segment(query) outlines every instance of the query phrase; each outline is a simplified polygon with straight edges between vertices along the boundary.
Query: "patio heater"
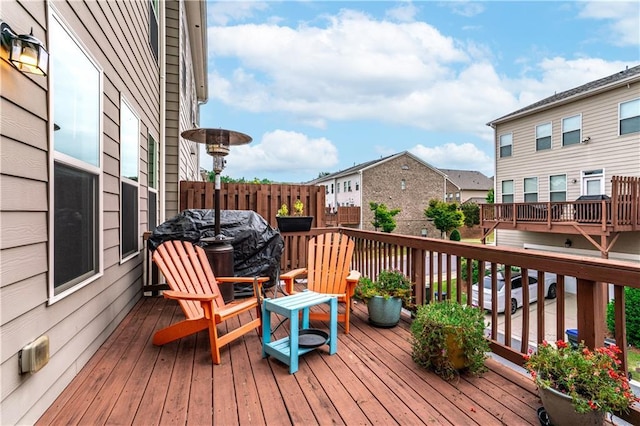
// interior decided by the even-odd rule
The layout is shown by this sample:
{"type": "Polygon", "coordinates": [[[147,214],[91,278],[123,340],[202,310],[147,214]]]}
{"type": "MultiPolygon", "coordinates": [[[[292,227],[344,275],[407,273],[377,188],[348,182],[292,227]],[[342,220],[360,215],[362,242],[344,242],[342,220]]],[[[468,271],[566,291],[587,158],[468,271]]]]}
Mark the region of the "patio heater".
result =
{"type": "MultiPolygon", "coordinates": [[[[245,134],[231,130],[207,128],[196,128],[180,133],[183,138],[195,142],[205,144],[207,153],[213,157],[213,169],[215,177],[214,208],[215,216],[214,232],[215,236],[201,239],[206,244],[205,251],[215,274],[219,276],[234,276],[233,253],[232,239],[221,234],[220,205],[220,192],[221,186],[220,175],[226,164],[225,157],[229,154],[230,146],[247,144],[252,141],[251,137],[245,134]]],[[[220,290],[226,303],[234,300],[234,283],[219,283],[220,290]]]]}

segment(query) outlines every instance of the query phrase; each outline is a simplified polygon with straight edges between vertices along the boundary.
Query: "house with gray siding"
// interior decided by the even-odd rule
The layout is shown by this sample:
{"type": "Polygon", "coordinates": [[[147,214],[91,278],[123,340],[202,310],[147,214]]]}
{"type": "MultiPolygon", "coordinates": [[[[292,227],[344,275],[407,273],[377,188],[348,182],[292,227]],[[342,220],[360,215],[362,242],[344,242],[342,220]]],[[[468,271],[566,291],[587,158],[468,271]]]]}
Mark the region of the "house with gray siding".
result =
{"type": "Polygon", "coordinates": [[[178,181],[199,179],[197,146],[180,138],[180,133],[199,124],[199,104],[207,100],[206,3],[202,1],[6,1],[0,6],[0,19],[18,34],[32,34],[43,43],[50,56],[45,76],[25,73],[9,64],[4,47],[0,61],[0,224],[0,371],[1,383],[0,424],[33,424],[72,380],[141,297],[143,266],[143,233],[178,212],[178,181]],[[42,358],[48,361],[38,371],[20,373],[20,352],[34,341],[41,342],[42,358]]]}
{"type": "Polygon", "coordinates": [[[640,77],[640,66],[633,66],[611,75],[554,95],[488,123],[495,131],[495,205],[482,207],[482,225],[487,232],[496,231],[496,244],[625,260],[640,261],[640,77]]]}

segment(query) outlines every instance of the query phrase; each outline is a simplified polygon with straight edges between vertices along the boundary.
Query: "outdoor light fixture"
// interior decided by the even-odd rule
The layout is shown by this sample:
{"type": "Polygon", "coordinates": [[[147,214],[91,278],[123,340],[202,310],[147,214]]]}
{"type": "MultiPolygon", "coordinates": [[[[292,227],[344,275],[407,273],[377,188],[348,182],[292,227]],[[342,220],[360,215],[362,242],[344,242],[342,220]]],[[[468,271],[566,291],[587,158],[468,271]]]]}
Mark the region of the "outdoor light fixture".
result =
{"type": "MultiPolygon", "coordinates": [[[[207,153],[213,157],[213,168],[215,175],[214,207],[215,211],[214,237],[201,238],[200,241],[206,244],[205,251],[214,272],[219,276],[234,276],[233,247],[230,243],[233,239],[221,234],[220,201],[221,184],[220,175],[226,164],[225,157],[229,154],[230,146],[247,144],[252,141],[251,137],[245,134],[233,131],[221,129],[194,128],[181,133],[182,137],[194,142],[205,144],[207,153]]],[[[226,304],[234,300],[234,283],[219,283],[220,291],[226,304]]]]}
{"type": "Polygon", "coordinates": [[[40,40],[33,36],[33,29],[31,29],[31,34],[24,34],[18,35],[13,31],[9,25],[0,20],[0,37],[2,46],[7,50],[9,62],[16,68],[25,73],[30,73],[38,75],[46,76],[48,67],[48,61],[49,55],[43,44],[40,40]]]}
{"type": "Polygon", "coordinates": [[[251,137],[242,133],[224,129],[202,128],[196,128],[180,133],[183,138],[199,143],[205,144],[207,153],[213,157],[213,168],[215,175],[215,191],[214,195],[215,215],[215,232],[216,238],[222,237],[220,233],[220,175],[226,164],[225,157],[229,154],[230,146],[247,144],[252,141],[251,137]]]}
{"type": "Polygon", "coordinates": [[[572,242],[571,240],[567,238],[568,239],[566,239],[564,244],[565,248],[570,248],[572,246],[572,242]]]}

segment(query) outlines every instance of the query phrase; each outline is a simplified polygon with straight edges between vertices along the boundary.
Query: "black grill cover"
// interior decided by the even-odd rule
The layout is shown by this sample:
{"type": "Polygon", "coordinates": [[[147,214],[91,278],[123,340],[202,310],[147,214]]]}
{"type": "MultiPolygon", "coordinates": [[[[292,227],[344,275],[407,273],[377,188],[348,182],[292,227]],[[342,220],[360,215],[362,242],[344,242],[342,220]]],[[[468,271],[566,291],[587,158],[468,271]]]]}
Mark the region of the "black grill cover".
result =
{"type": "MultiPolygon", "coordinates": [[[[263,285],[267,288],[271,288],[279,279],[280,269],[280,261],[284,248],[284,242],[278,230],[271,227],[265,219],[254,211],[236,210],[222,210],[220,214],[221,224],[221,234],[232,239],[234,267],[234,275],[243,277],[268,276],[271,280],[263,285]]],[[[183,212],[159,225],[152,233],[148,241],[150,250],[154,250],[162,243],[169,240],[180,240],[189,241],[201,246],[205,246],[201,239],[215,236],[215,210],[208,210],[190,209],[183,212]]],[[[235,296],[246,296],[248,284],[235,284],[235,296]]]]}

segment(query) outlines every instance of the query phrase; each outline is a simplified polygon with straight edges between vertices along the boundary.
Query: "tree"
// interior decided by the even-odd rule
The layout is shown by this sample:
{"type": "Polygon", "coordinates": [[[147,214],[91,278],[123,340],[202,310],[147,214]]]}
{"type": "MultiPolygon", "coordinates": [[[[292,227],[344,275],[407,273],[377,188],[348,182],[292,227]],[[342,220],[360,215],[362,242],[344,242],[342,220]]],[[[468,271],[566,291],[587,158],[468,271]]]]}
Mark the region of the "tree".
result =
{"type": "Polygon", "coordinates": [[[468,202],[461,205],[461,209],[464,215],[464,222],[465,226],[470,227],[480,224],[480,211],[479,207],[476,203],[472,202],[468,202]]]}
{"type": "Polygon", "coordinates": [[[494,190],[492,187],[488,192],[486,198],[486,202],[489,204],[493,204],[494,202],[494,190]]]}
{"type": "Polygon", "coordinates": [[[436,199],[431,199],[429,202],[429,206],[424,211],[425,216],[428,218],[433,219],[435,228],[441,231],[441,238],[445,236],[450,231],[463,225],[464,221],[464,214],[458,207],[458,203],[449,203],[436,199]]]}
{"type": "MultiPolygon", "coordinates": [[[[221,176],[220,179],[221,183],[242,183],[265,184],[272,184],[273,182],[266,178],[260,179],[256,177],[252,180],[247,180],[243,177],[238,179],[227,176],[221,176]]],[[[215,173],[211,170],[208,174],[208,182],[214,182],[215,178],[215,173]]]]}
{"type": "Polygon", "coordinates": [[[399,212],[400,214],[401,209],[395,209],[389,210],[385,204],[381,203],[370,202],[370,208],[374,213],[374,221],[370,223],[376,228],[374,229],[382,228],[382,231],[388,233],[392,232],[396,227],[396,222],[394,218],[399,212]]]}

